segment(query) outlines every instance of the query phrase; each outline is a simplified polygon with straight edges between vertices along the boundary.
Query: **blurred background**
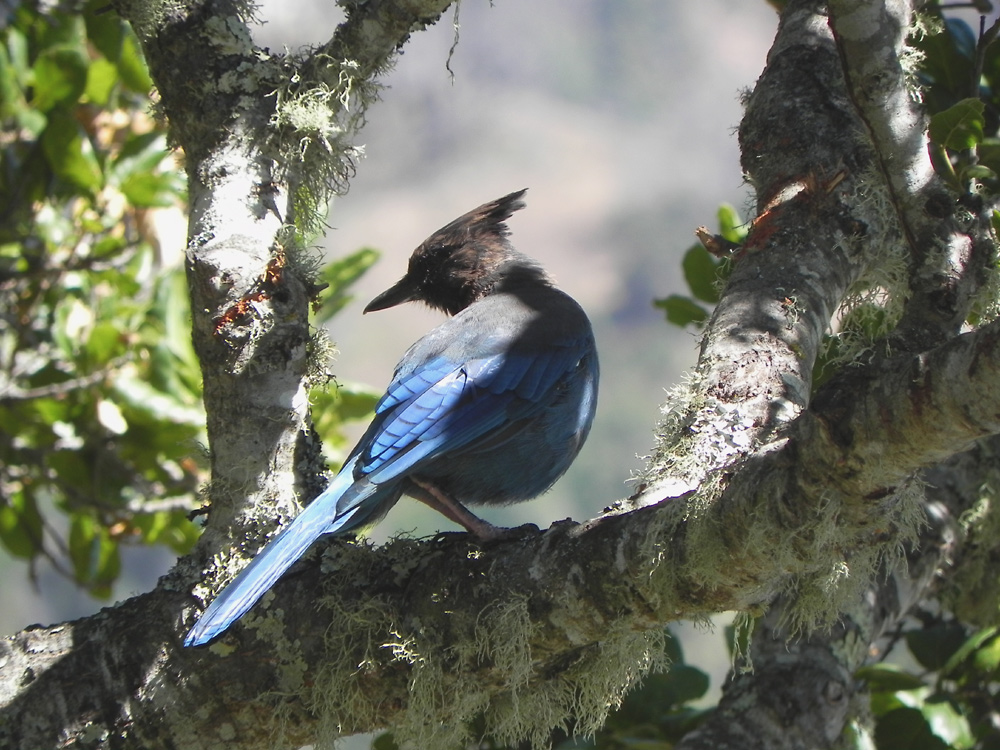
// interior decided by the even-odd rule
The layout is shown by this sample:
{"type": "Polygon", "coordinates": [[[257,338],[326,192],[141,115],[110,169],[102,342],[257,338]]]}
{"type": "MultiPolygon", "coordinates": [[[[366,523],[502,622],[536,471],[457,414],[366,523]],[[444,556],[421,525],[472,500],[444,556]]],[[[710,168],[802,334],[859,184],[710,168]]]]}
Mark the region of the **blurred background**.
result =
{"type": "MultiPolygon", "coordinates": [[[[527,186],[527,208],[510,219],[513,244],[542,263],[591,315],[603,368],[599,409],[592,436],[572,469],[551,492],[534,502],[482,513],[491,522],[508,525],[588,518],[628,492],[627,482],[653,444],[653,431],[665,393],[695,361],[697,334],[668,325],[651,301],[685,289],[679,263],[699,224],[715,229],[718,204],[731,203],[747,218],[749,194],[742,181],[735,130],[741,118],[740,97],[762,71],[778,17],[763,0],[701,0],[697,3],[644,0],[499,0],[494,4],[468,0],[433,27],[411,36],[359,138],[366,150],[348,194],[332,204],[322,251],[330,260],[369,245],[383,253],[379,264],[357,285],[358,298],[332,321],[330,333],[340,352],[332,368],[341,382],[361,382],[382,390],[404,348],[440,321],[440,314],[411,305],[362,317],[363,305],[404,273],[409,253],[430,233],[474,206],[527,186]]],[[[103,605],[41,566],[34,586],[27,580],[25,564],[1,557],[0,631],[11,634],[31,622],[48,623],[90,614],[103,605]]],[[[328,0],[266,0],[260,6],[256,40],[276,52],[328,39],[339,18],[328,0]]],[[[123,599],[150,588],[173,562],[164,549],[128,548],[114,598],[123,599]]],[[[401,532],[421,535],[452,527],[442,517],[418,503],[403,500],[375,532],[376,541],[401,532]]],[[[164,252],[181,260],[185,226],[179,220],[167,230],[164,252]]],[[[727,659],[717,634],[705,641],[724,666],[727,659]]],[[[698,663],[698,638],[685,637],[689,660],[698,663]]]]}

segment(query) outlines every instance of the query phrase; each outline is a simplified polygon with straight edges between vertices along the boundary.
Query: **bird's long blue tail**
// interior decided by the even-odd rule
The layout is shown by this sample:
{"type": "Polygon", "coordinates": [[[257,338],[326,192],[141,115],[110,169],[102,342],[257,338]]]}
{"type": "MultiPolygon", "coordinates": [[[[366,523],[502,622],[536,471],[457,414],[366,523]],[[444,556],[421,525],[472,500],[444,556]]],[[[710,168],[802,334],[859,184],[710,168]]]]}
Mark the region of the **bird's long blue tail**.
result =
{"type": "Polygon", "coordinates": [[[343,533],[362,526],[378,509],[378,487],[372,484],[355,485],[350,464],[337,475],[325,491],[308,506],[243,569],[217,596],[185,638],[184,646],[197,646],[208,642],[225,630],[255,604],[311,545],[320,535],[339,532],[343,533]]]}

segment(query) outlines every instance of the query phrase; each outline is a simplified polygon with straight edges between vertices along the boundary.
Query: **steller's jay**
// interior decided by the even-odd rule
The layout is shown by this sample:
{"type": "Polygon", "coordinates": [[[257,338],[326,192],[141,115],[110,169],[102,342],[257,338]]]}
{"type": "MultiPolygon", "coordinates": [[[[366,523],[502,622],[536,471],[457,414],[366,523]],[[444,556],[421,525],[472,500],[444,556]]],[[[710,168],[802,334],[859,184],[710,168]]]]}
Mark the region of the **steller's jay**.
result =
{"type": "Polygon", "coordinates": [[[184,640],[187,647],[209,642],[245,613],[321,535],[346,533],[378,522],[404,493],[427,503],[483,540],[498,537],[504,531],[476,517],[461,504],[506,504],[530,499],[546,491],[568,469],[589,433],[595,412],[598,384],[598,361],[590,322],[576,301],[557,289],[540,266],[511,247],[505,220],[524,206],[523,189],[476,208],[433,234],[412,253],[405,277],[366,306],[366,313],[417,299],[452,316],[415,343],[403,356],[384,397],[377,404],[373,421],[329,486],[259,553],[215,599],[184,640]]]}

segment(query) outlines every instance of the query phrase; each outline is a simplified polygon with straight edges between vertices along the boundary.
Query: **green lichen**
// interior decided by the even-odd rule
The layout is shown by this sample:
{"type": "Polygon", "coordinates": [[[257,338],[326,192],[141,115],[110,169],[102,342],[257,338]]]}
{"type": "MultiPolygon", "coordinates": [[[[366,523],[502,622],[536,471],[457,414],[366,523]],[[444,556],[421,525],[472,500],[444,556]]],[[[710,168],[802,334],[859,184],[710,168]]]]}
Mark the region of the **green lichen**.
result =
{"type": "Polygon", "coordinates": [[[865,267],[847,291],[834,317],[833,324],[834,334],[826,339],[821,357],[834,367],[859,361],[893,330],[901,318],[906,301],[910,295],[908,266],[911,252],[904,240],[894,204],[881,176],[876,173],[865,173],[854,180],[852,189],[843,199],[854,215],[866,218],[866,241],[865,267]]]}
{"type": "Polygon", "coordinates": [[[794,604],[787,608],[786,616],[791,633],[807,632],[830,625],[841,613],[853,609],[873,583],[880,570],[893,568],[904,560],[904,547],[915,543],[923,521],[924,485],[915,478],[897,489],[895,493],[882,501],[882,516],[876,528],[867,521],[855,521],[855,514],[845,500],[831,500],[823,510],[823,516],[816,525],[813,544],[827,552],[813,568],[789,582],[789,589],[795,592],[794,604]],[[893,539],[891,544],[884,543],[887,535],[893,539]]]}
{"type": "Polygon", "coordinates": [[[1000,495],[997,490],[999,477],[992,476],[983,484],[978,502],[959,519],[964,537],[961,547],[961,559],[953,566],[940,595],[942,601],[959,619],[979,627],[988,627],[1000,624],[1000,567],[997,563],[1000,558],[1000,495]]]}
{"type": "MultiPolygon", "coordinates": [[[[417,612],[397,613],[376,597],[347,602],[339,597],[326,597],[321,603],[331,622],[324,636],[326,655],[311,684],[301,686],[298,696],[318,723],[318,746],[327,746],[343,734],[382,724],[386,703],[394,705],[391,731],[401,748],[458,747],[481,739],[474,732],[483,732],[503,743],[528,742],[533,748],[548,748],[552,732],[559,729],[579,735],[594,734],[627,693],[650,669],[664,667],[662,632],[636,632],[628,618],[609,625],[605,639],[582,648],[574,661],[558,669],[539,670],[540,659],[531,650],[540,624],[534,621],[528,597],[515,592],[485,605],[477,613],[463,614],[461,610],[448,611],[447,633],[421,623],[417,612]],[[368,682],[405,668],[409,682],[404,694],[390,697],[380,693],[368,682]]],[[[361,582],[372,573],[368,551],[359,546],[327,561],[338,574],[361,582]]],[[[414,560],[410,540],[393,540],[384,549],[403,560],[414,560]]],[[[290,722],[292,707],[277,712],[290,722]]],[[[293,644],[289,644],[287,659],[294,656],[293,644]]],[[[399,575],[410,576],[408,568],[399,575]]]]}
{"type": "Polygon", "coordinates": [[[308,58],[291,58],[296,71],[274,91],[275,105],[270,124],[279,163],[285,166],[285,175],[292,187],[292,217],[301,237],[307,241],[323,231],[327,207],[332,196],[345,193],[364,149],[352,143],[352,139],[364,124],[366,109],[378,98],[379,86],[375,81],[376,72],[362,70],[356,61],[348,59],[338,60],[322,52],[315,52],[308,58]]]}

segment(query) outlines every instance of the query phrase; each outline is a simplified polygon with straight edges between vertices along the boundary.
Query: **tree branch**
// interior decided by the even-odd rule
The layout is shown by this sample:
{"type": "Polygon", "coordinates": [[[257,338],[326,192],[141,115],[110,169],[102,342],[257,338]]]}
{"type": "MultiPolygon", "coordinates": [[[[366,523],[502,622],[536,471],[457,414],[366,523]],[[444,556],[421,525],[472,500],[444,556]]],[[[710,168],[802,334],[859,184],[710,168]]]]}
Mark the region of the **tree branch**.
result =
{"type": "Polygon", "coordinates": [[[866,142],[864,125],[847,96],[839,61],[820,3],[792,3],[784,14],[767,66],[749,99],[739,134],[744,168],[757,193],[758,214],[707,329],[692,385],[676,395],[661,430],[659,443],[631,507],[681,495],[701,486],[709,473],[752,452],[775,438],[809,403],[813,366],[830,319],[848,291],[872,263],[873,244],[894,230],[895,217],[885,215],[867,193],[880,189],[868,180],[876,156],[866,142]]]}
{"type": "MultiPolygon", "coordinates": [[[[196,652],[179,650],[178,636],[188,625],[177,620],[185,598],[169,590],[187,577],[179,571],[157,591],[78,623],[24,633],[13,641],[3,678],[17,682],[29,663],[35,678],[5,715],[18,726],[29,714],[40,727],[80,726],[96,714],[126,721],[115,706],[128,705],[128,721],[136,727],[167,726],[193,748],[224,724],[249,748],[274,729],[260,728],[261,695],[269,695],[296,726],[288,741],[304,741],[332,721],[346,733],[395,724],[403,735],[426,739],[431,715],[459,736],[470,712],[489,711],[495,731],[539,732],[539,714],[524,711],[524,704],[542,708],[556,725],[567,717],[599,723],[609,694],[620,695],[654,659],[659,626],[673,619],[761,605],[794,578],[828,566],[845,553],[839,542],[818,548],[814,528],[833,502],[819,484],[809,493],[774,492],[775,486],[793,487],[802,465],[831,449],[820,432],[806,431],[744,471],[770,478],[770,483],[745,480],[739,486],[757,489],[756,496],[739,496],[735,482],[713,510],[697,518],[680,502],[582,524],[561,524],[502,545],[479,547],[460,535],[446,535],[432,542],[397,541],[377,550],[334,541],[319,562],[303,564],[217,646],[196,652]],[[186,690],[171,688],[167,705],[160,684],[168,674],[189,676],[186,690]],[[123,650],[141,637],[145,665],[126,660],[123,650]],[[94,670],[93,664],[131,663],[130,679],[119,670],[94,670]],[[52,691],[70,677],[71,696],[52,702],[52,691]],[[698,558],[716,533],[714,566],[698,558]],[[787,538],[789,553],[754,540],[787,538]],[[59,654],[51,665],[34,663],[32,652],[59,654]],[[198,686],[226,685],[225,692],[206,691],[198,686]],[[49,695],[47,710],[31,697],[49,695]],[[583,703],[580,694],[593,696],[594,704],[583,703]]],[[[885,519],[883,502],[868,502],[858,509],[848,550],[873,542],[871,529],[885,519]]],[[[868,473],[872,489],[905,472],[901,466],[883,467],[884,476],[868,473]]],[[[854,503],[870,488],[851,476],[854,503]]],[[[46,747],[45,735],[35,734],[24,747],[46,747]]],[[[858,420],[854,435],[878,435],[858,420]]],[[[986,333],[964,336],[961,343],[978,342],[986,333]]],[[[865,420],[871,413],[862,408],[850,419],[865,420]]],[[[909,449],[897,455],[908,458],[927,454],[909,449]]]]}
{"type": "Polygon", "coordinates": [[[830,0],[830,22],[842,60],[849,93],[866,126],[910,251],[909,293],[901,322],[892,336],[892,347],[916,351],[935,345],[961,328],[986,280],[987,269],[996,255],[990,236],[990,211],[980,198],[955,196],[934,172],[929,155],[925,114],[912,90],[914,85],[900,60],[913,15],[912,2],[872,3],[862,0],[830,0]]]}

